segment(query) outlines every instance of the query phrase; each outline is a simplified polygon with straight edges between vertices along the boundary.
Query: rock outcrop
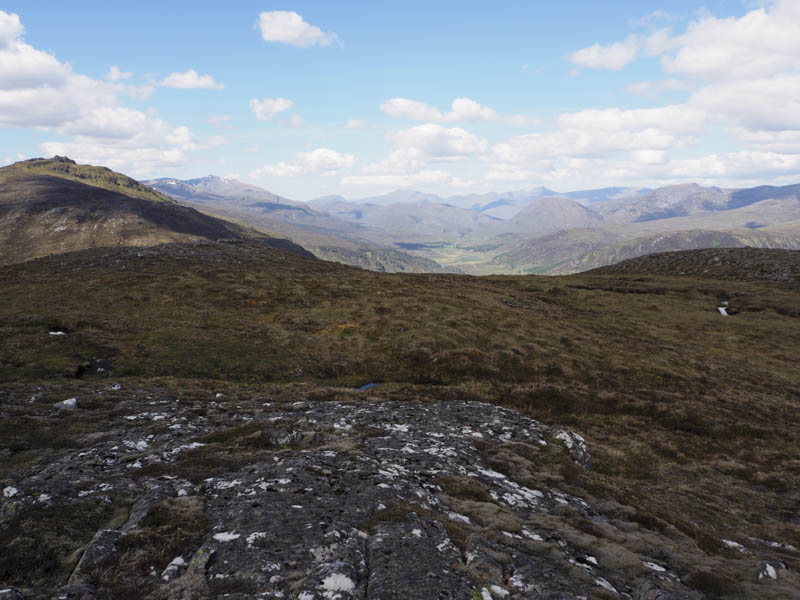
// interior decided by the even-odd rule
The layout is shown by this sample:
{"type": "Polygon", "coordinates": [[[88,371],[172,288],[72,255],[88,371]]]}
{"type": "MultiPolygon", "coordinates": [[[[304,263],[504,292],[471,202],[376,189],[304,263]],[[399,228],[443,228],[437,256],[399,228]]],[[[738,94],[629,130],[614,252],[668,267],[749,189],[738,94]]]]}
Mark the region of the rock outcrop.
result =
{"type": "MultiPolygon", "coordinates": [[[[577,434],[550,428],[510,410],[476,402],[402,402],[381,400],[378,386],[362,401],[317,401],[217,394],[201,402],[164,388],[131,389],[117,384],[81,396],[72,410],[60,410],[48,389],[21,398],[19,392],[9,397],[3,417],[25,412],[33,423],[70,420],[64,427],[85,423],[85,433],[76,447],[39,440],[43,447],[34,461],[32,445],[4,450],[3,463],[30,460],[5,479],[0,520],[4,549],[0,557],[0,582],[9,587],[0,598],[162,598],[433,599],[614,598],[659,599],[707,597],[685,583],[703,576],[706,562],[711,585],[720,578],[691,539],[665,524],[651,530],[632,520],[632,508],[570,493],[554,465],[588,468],[590,451],[577,434]]],[[[754,585],[771,585],[777,595],[797,584],[797,577],[780,562],[763,562],[742,548],[738,566],[752,569],[754,585]]]]}

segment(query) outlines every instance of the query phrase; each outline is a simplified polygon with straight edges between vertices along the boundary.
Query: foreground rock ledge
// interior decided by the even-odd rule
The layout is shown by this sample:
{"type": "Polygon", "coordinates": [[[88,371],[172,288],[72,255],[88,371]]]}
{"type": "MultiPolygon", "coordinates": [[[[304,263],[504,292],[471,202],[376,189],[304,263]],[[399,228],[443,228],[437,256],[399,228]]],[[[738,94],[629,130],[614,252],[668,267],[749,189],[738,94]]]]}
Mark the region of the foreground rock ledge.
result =
{"type": "MultiPolygon", "coordinates": [[[[0,589],[0,598],[179,598],[415,599],[630,598],[656,600],[707,597],[685,584],[689,566],[704,573],[704,556],[691,539],[670,527],[654,532],[632,521],[629,506],[575,497],[559,489],[558,467],[588,468],[590,454],[579,435],[545,426],[508,409],[475,402],[424,403],[383,401],[376,396],[362,402],[284,402],[269,398],[220,398],[201,407],[177,399],[165,390],[124,390],[118,385],[84,399],[66,416],[41,393],[15,403],[40,419],[80,419],[80,413],[103,411],[104,430],[87,434],[81,447],[61,450],[17,480],[9,481],[0,514],[6,556],[0,574],[13,588],[0,589]],[[26,557],[26,552],[37,553],[91,522],[98,524],[74,553],[55,557],[62,570],[26,557]],[[54,516],[54,531],[38,526],[54,516]]],[[[756,556],[742,556],[740,567],[753,570],[754,585],[773,585],[775,593],[791,589],[797,578],[780,563],[760,564],[756,556]]]]}

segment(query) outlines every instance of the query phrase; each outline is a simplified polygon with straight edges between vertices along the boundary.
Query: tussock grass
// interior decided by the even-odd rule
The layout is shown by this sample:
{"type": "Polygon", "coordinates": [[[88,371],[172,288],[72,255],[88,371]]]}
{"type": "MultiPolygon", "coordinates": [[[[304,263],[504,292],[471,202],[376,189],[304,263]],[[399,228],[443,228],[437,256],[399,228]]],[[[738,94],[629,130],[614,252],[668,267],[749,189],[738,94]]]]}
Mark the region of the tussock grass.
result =
{"type": "MultiPolygon", "coordinates": [[[[541,481],[558,481],[577,494],[619,501],[642,527],[688,536],[706,555],[724,557],[731,551],[718,540],[759,538],[800,547],[800,530],[794,520],[800,495],[800,293],[776,283],[633,274],[588,274],[546,279],[534,276],[474,277],[440,274],[377,274],[247,245],[196,245],[191,252],[169,247],[142,256],[123,250],[82,252],[0,269],[0,379],[9,393],[47,384],[55,402],[83,386],[100,386],[124,377],[127,385],[160,385],[202,415],[213,400],[222,403],[242,398],[368,402],[371,397],[422,401],[476,400],[504,405],[547,423],[569,427],[585,436],[592,455],[592,470],[576,469],[546,452],[527,458],[539,468],[541,481]],[[96,373],[75,380],[76,366],[98,358],[111,360],[113,380],[96,373]],[[722,297],[729,301],[731,317],[722,317],[716,309],[722,297]],[[366,393],[352,389],[369,381],[382,384],[366,393]],[[47,331],[57,327],[68,335],[51,337],[47,331]]],[[[173,465],[151,467],[195,481],[245,464],[258,449],[247,439],[259,430],[253,425],[212,434],[209,446],[183,453],[173,465]]],[[[0,439],[56,450],[80,443],[81,428],[112,406],[87,406],[81,422],[67,418],[61,423],[10,414],[0,428],[0,439]],[[21,427],[29,434],[15,437],[14,430],[21,427]]],[[[695,588],[708,594],[729,595],[737,588],[726,575],[687,574],[695,588]]],[[[447,481],[445,486],[457,496],[482,494],[465,482],[447,481]]],[[[5,470],[26,468],[24,447],[2,464],[5,470]]],[[[397,506],[378,518],[398,519],[416,507],[397,506]]],[[[800,568],[800,557],[784,551],[779,558],[794,569],[800,568]]]]}

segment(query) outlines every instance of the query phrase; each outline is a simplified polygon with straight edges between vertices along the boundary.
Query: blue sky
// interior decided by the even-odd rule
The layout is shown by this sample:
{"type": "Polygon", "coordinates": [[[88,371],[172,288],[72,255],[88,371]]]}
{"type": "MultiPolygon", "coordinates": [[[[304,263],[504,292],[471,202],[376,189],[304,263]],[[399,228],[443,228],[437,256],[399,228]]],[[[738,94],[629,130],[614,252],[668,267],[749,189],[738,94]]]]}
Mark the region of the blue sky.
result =
{"type": "Polygon", "coordinates": [[[406,187],[445,194],[522,189],[543,185],[562,191],[611,185],[652,186],[690,181],[725,186],[795,183],[800,179],[800,9],[798,1],[622,2],[268,2],[59,2],[29,0],[4,2],[0,9],[0,162],[60,153],[82,162],[105,165],[139,178],[230,175],[300,201],[327,194],[360,197],[406,187]]]}

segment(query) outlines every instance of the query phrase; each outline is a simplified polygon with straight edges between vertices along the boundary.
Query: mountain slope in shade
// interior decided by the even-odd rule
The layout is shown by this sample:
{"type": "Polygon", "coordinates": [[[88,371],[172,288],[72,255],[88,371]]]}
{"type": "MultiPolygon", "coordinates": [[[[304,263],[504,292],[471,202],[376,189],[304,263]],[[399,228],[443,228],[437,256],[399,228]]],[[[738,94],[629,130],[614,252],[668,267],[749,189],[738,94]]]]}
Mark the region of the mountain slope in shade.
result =
{"type": "Polygon", "coordinates": [[[259,239],[268,244],[306,255],[311,255],[301,247],[286,240],[275,239],[249,228],[208,216],[191,208],[185,207],[121,174],[102,168],[76,164],[67,158],[38,159],[0,169],[0,264],[9,264],[47,255],[97,247],[120,246],[142,246],[181,241],[236,239],[259,239]]]}

